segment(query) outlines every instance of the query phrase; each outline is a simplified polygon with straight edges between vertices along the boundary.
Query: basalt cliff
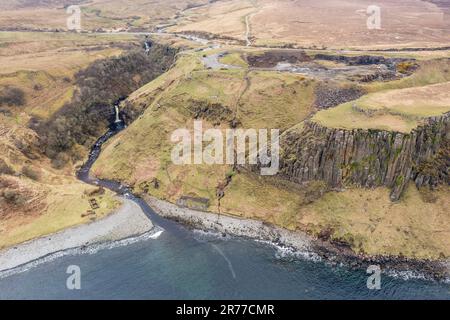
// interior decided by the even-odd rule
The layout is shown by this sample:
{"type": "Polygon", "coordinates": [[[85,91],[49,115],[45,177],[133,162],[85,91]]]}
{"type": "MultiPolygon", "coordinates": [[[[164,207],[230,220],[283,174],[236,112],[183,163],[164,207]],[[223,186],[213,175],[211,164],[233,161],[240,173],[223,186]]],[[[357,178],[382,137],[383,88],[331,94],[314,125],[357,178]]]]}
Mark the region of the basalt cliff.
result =
{"type": "Polygon", "coordinates": [[[325,127],[313,121],[306,121],[301,130],[291,130],[284,134],[281,143],[280,176],[301,184],[315,180],[322,180],[331,188],[341,188],[347,185],[371,188],[385,185],[391,189],[391,200],[395,201],[400,198],[408,183],[412,179],[418,187],[428,187],[433,188],[442,183],[449,183],[448,169],[450,162],[450,125],[449,121],[450,112],[441,116],[428,118],[426,122],[409,133],[359,129],[349,130],[325,127]]]}

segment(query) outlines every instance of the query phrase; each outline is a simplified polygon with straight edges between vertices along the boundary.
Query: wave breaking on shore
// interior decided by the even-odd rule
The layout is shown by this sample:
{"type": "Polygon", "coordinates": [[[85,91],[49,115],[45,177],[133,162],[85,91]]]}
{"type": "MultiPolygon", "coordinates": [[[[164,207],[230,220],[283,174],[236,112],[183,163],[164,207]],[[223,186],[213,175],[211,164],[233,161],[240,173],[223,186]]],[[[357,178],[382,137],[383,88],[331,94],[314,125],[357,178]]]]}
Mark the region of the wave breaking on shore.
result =
{"type": "Polygon", "coordinates": [[[129,244],[146,238],[157,239],[163,232],[162,228],[155,227],[138,205],[129,200],[122,198],[124,204],[117,211],[102,219],[88,224],[76,226],[66,229],[54,234],[31,240],[13,247],[0,251],[0,278],[8,275],[16,269],[25,271],[37,265],[53,260],[62,256],[84,253],[94,253],[100,250],[129,244]]]}
{"type": "Polygon", "coordinates": [[[91,245],[68,249],[56,252],[29,262],[11,269],[0,271],[0,279],[1,279],[30,270],[40,265],[45,264],[66,256],[70,256],[85,255],[85,254],[92,255],[104,250],[108,250],[120,247],[124,247],[135,243],[152,239],[155,240],[159,238],[164,231],[164,230],[158,227],[155,227],[150,231],[140,235],[124,239],[109,242],[94,244],[91,245]]]}

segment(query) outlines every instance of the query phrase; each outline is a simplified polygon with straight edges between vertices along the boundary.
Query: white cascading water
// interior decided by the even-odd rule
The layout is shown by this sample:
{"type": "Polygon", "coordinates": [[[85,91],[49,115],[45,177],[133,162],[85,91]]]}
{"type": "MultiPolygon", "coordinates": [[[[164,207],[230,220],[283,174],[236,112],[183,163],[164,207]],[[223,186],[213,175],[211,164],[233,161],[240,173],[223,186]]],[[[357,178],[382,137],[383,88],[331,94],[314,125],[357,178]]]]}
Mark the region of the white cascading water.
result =
{"type": "Polygon", "coordinates": [[[122,121],[119,116],[119,109],[117,105],[115,105],[115,109],[116,117],[115,123],[119,123],[122,122],[122,121]]]}

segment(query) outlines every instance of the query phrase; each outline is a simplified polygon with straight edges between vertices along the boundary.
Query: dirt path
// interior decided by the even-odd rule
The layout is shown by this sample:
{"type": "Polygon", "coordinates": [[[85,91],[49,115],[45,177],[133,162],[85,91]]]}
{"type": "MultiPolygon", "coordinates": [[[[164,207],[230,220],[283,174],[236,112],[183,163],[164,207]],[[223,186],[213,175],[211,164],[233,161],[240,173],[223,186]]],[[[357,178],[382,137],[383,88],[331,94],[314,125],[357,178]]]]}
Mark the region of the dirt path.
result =
{"type": "Polygon", "coordinates": [[[250,19],[256,14],[259,12],[260,8],[260,7],[257,2],[257,0],[250,0],[251,5],[255,8],[255,11],[246,15],[245,18],[246,29],[245,36],[246,46],[248,47],[252,46],[251,35],[251,23],[250,19]]]}
{"type": "Polygon", "coordinates": [[[252,14],[250,14],[245,16],[246,28],[245,41],[246,39],[246,46],[248,47],[252,45],[252,43],[250,39],[251,35],[251,32],[250,21],[249,21],[252,14]]]}
{"type": "Polygon", "coordinates": [[[235,109],[235,119],[238,119],[239,107],[240,102],[243,96],[248,90],[251,84],[250,77],[249,79],[249,74],[251,71],[252,70],[247,70],[244,76],[243,81],[241,85],[241,88],[235,102],[234,111],[235,109]]]}

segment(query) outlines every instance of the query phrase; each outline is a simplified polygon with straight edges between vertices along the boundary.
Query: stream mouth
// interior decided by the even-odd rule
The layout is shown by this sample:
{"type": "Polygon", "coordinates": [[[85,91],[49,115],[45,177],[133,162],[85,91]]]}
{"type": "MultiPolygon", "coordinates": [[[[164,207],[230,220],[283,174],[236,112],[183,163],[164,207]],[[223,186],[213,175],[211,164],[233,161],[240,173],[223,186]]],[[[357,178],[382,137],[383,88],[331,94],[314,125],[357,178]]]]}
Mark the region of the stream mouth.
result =
{"type": "Polygon", "coordinates": [[[131,188],[116,181],[95,178],[90,176],[92,166],[98,158],[105,143],[125,128],[124,122],[121,126],[113,125],[93,146],[86,162],[77,173],[78,179],[90,185],[101,186],[137,204],[152,222],[155,227],[152,235],[132,241],[125,240],[119,245],[108,244],[60,253],[58,257],[1,279],[0,284],[0,299],[131,299],[256,299],[356,299],[449,298],[448,285],[411,278],[404,280],[398,277],[383,276],[382,290],[375,291],[366,289],[366,270],[335,266],[287,252],[286,248],[245,238],[192,230],[177,222],[161,217],[142,199],[133,193],[131,188]],[[69,291],[65,286],[67,278],[66,270],[69,265],[78,265],[83,271],[82,290],[69,291]]]}
{"type": "Polygon", "coordinates": [[[180,225],[173,221],[167,220],[159,215],[141,198],[133,193],[131,188],[119,182],[111,180],[94,178],[90,174],[91,168],[99,157],[102,150],[102,146],[110,139],[126,128],[126,125],[123,121],[118,123],[112,123],[106,133],[98,139],[92,147],[87,160],[77,172],[76,177],[83,182],[95,186],[100,186],[110,190],[120,196],[130,200],[137,204],[145,214],[152,222],[155,226],[161,228],[166,231],[170,231],[179,233],[184,232],[187,236],[187,230],[180,225]]]}

